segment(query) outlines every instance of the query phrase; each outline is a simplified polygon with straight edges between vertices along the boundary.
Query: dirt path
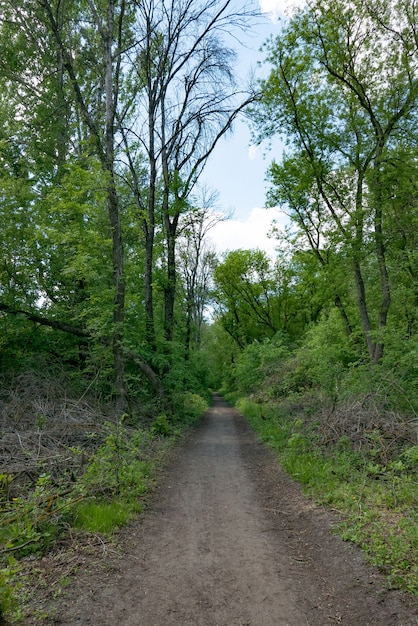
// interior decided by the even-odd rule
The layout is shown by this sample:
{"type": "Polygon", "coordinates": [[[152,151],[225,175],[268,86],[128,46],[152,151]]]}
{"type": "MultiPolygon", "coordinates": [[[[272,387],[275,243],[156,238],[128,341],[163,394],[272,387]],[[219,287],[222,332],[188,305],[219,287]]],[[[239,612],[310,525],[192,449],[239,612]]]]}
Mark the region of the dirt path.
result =
{"type": "Polygon", "coordinates": [[[359,551],[331,534],[332,517],[306,500],[298,488],[278,467],[269,451],[256,441],[245,421],[219,397],[215,397],[213,406],[195,432],[181,448],[142,518],[120,533],[120,554],[109,555],[98,565],[82,570],[64,596],[56,602],[54,624],[108,626],[323,626],[339,624],[347,626],[410,626],[418,624],[416,613],[400,594],[386,590],[383,579],[374,571],[365,566],[359,551]]]}

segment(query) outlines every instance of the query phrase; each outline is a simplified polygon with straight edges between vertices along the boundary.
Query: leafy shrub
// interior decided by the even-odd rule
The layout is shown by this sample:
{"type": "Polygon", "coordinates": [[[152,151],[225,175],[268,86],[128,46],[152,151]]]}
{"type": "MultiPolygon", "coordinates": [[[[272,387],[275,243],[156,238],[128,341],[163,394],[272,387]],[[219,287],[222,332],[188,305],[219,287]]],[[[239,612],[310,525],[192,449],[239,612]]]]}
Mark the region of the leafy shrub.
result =
{"type": "Polygon", "coordinates": [[[183,410],[185,415],[194,419],[199,417],[203,415],[208,408],[208,402],[201,396],[197,394],[189,392],[185,392],[183,396],[183,410]]]}
{"type": "Polygon", "coordinates": [[[70,510],[72,503],[71,497],[62,496],[54,482],[49,474],[42,474],[37,480],[34,491],[23,497],[15,498],[8,504],[8,508],[3,518],[0,533],[0,538],[6,554],[12,551],[15,556],[21,557],[32,553],[46,550],[49,546],[63,531],[63,516],[70,510]]]}
{"type": "Polygon", "coordinates": [[[109,422],[106,426],[108,433],[105,442],[97,451],[89,464],[81,481],[81,490],[90,495],[104,496],[127,495],[131,498],[136,497],[145,492],[151,473],[151,467],[150,463],[141,459],[141,453],[143,449],[144,439],[148,436],[142,431],[128,431],[121,423],[113,424],[109,422]]]}
{"type": "Polygon", "coordinates": [[[318,385],[332,400],[337,397],[342,374],[354,364],[358,364],[359,358],[357,351],[347,335],[340,314],[335,308],[331,311],[307,331],[302,347],[298,350],[300,359],[303,363],[306,371],[313,384],[318,385]]]}
{"type": "Polygon", "coordinates": [[[10,557],[7,569],[0,569],[0,625],[7,624],[7,618],[15,617],[19,617],[19,613],[18,602],[16,594],[17,588],[16,577],[19,571],[19,568],[14,558],[10,557]]]}
{"type": "Polygon", "coordinates": [[[155,435],[163,437],[168,437],[174,434],[174,429],[172,424],[170,424],[169,420],[166,414],[159,414],[154,420],[151,428],[151,432],[155,435]]]}
{"type": "Polygon", "coordinates": [[[235,368],[235,376],[237,383],[238,389],[241,393],[248,394],[257,392],[264,381],[273,375],[281,366],[282,361],[288,356],[289,352],[281,336],[277,335],[274,339],[267,339],[260,343],[256,341],[247,346],[243,352],[238,356],[235,368]]]}

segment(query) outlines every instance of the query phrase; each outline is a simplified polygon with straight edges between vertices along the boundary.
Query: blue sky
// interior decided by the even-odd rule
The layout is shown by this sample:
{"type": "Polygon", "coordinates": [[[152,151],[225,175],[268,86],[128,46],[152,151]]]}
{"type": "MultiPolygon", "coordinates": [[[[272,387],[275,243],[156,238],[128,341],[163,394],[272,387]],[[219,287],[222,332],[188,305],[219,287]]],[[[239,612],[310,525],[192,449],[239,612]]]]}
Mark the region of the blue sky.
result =
{"type": "MultiPolygon", "coordinates": [[[[232,214],[232,218],[217,225],[210,233],[210,238],[218,252],[240,248],[261,248],[273,255],[275,242],[267,236],[274,218],[280,224],[286,224],[286,218],[276,209],[264,209],[267,186],[265,179],[268,166],[274,157],[279,160],[281,150],[277,144],[272,151],[267,151],[267,146],[259,148],[251,146],[250,130],[244,121],[237,121],[233,134],[220,141],[207,164],[202,181],[211,189],[218,190],[220,208],[228,214],[232,214]]],[[[245,48],[238,49],[239,58],[238,71],[242,73],[241,78],[245,79],[263,57],[259,49],[269,36],[279,34],[281,26],[277,19],[283,17],[292,4],[289,0],[260,0],[260,7],[266,16],[265,22],[256,24],[245,48]]]]}

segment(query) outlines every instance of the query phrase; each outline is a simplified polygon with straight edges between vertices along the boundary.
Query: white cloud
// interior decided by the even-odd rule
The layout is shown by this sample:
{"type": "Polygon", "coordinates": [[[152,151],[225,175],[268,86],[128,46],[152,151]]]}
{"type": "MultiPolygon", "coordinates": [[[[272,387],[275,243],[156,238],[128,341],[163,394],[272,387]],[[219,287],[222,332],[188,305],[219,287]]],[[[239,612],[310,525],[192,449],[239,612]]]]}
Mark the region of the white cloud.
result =
{"type": "Polygon", "coordinates": [[[259,0],[260,8],[261,12],[268,14],[272,21],[276,21],[280,16],[287,15],[292,12],[292,10],[305,4],[304,0],[259,0]]]}
{"type": "Polygon", "coordinates": [[[249,146],[248,151],[248,158],[252,161],[258,157],[260,152],[260,147],[256,145],[253,144],[249,146]]]}
{"type": "Polygon", "coordinates": [[[246,218],[231,219],[217,224],[210,232],[209,236],[218,253],[239,249],[253,249],[258,248],[267,252],[270,256],[274,257],[277,244],[276,239],[268,237],[268,233],[272,230],[272,220],[276,220],[278,226],[284,228],[286,221],[286,217],[280,213],[278,208],[254,208],[246,218]]]}

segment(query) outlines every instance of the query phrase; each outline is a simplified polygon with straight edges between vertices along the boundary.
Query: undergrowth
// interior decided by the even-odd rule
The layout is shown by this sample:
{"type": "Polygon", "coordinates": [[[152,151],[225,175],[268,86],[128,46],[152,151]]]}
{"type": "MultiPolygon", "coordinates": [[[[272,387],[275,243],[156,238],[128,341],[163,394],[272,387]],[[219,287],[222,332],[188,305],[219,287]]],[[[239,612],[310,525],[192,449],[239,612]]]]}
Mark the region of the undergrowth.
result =
{"type": "MultiPolygon", "coordinates": [[[[243,413],[261,440],[274,449],[283,468],[302,485],[307,494],[321,504],[326,505],[339,512],[342,520],[335,530],[344,539],[360,545],[370,562],[385,573],[391,586],[418,595],[418,446],[407,442],[391,441],[382,427],[369,430],[365,427],[361,436],[356,430],[356,438],[339,434],[338,438],[330,444],[324,422],[324,415],[316,411],[309,402],[305,406],[301,400],[277,403],[261,403],[229,396],[229,400],[235,400],[237,408],[243,413]]],[[[338,415],[333,415],[334,424],[338,424],[338,415]]]]}
{"type": "MultiPolygon", "coordinates": [[[[198,420],[208,406],[200,396],[188,392],[175,399],[175,413],[157,415],[149,428],[127,426],[123,419],[113,422],[109,421],[100,426],[102,443],[93,450],[79,443],[66,448],[67,456],[71,461],[66,468],[64,464],[56,471],[42,471],[42,461],[39,465],[37,478],[32,485],[14,485],[14,475],[6,472],[0,475],[0,623],[21,623],[22,617],[21,607],[23,595],[19,585],[21,566],[25,559],[41,556],[75,534],[88,533],[111,535],[121,526],[126,525],[143,507],[146,497],[156,480],[158,469],[163,465],[167,451],[188,427],[198,420]]],[[[92,438],[97,439],[97,432],[86,432],[85,437],[87,444],[92,438]]]]}

